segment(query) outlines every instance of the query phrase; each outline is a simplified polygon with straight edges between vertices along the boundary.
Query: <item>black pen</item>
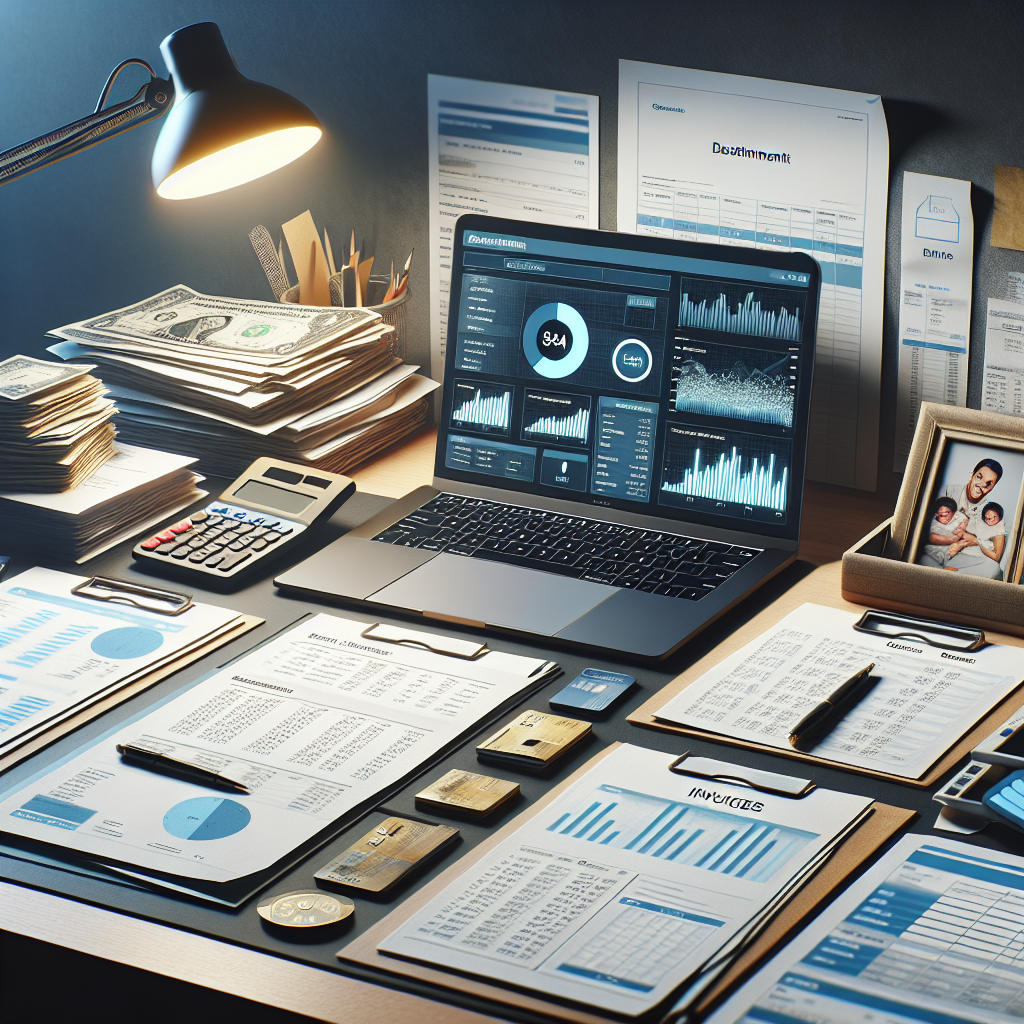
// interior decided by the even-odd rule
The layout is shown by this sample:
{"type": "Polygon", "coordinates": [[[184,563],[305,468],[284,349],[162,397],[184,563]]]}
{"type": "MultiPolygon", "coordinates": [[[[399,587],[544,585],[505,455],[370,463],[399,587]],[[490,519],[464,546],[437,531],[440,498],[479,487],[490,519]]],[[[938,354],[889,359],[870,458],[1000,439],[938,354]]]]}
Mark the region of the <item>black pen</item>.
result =
{"type": "Polygon", "coordinates": [[[129,744],[117,743],[116,748],[124,761],[133,766],[156,771],[187,781],[211,787],[249,794],[249,788],[243,783],[215,772],[169,756],[129,744]]]}
{"type": "Polygon", "coordinates": [[[792,746],[798,749],[810,739],[819,737],[833,729],[873,686],[871,674],[876,665],[872,663],[856,673],[835,690],[828,698],[817,705],[790,730],[789,741],[792,746]]]}

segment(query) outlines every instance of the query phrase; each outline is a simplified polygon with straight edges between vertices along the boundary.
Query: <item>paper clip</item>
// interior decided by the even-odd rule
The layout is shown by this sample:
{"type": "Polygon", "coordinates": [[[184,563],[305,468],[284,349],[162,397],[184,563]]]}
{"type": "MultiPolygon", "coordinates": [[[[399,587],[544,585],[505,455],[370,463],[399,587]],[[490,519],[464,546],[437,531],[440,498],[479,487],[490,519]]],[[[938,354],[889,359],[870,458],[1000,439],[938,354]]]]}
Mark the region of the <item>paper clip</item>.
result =
{"type": "Polygon", "coordinates": [[[817,788],[812,780],[793,777],[767,771],[755,769],[701,756],[693,756],[687,751],[668,767],[673,773],[688,775],[717,782],[742,785],[758,791],[794,798],[801,798],[817,788]]]}
{"type": "Polygon", "coordinates": [[[99,576],[94,576],[71,589],[72,594],[94,600],[131,605],[144,610],[167,616],[176,616],[193,607],[192,595],[175,591],[99,576]]]}
{"type": "Polygon", "coordinates": [[[981,629],[875,610],[867,610],[853,627],[856,631],[889,638],[916,641],[936,648],[957,651],[972,651],[980,649],[987,644],[985,634],[981,629]]]}
{"type": "Polygon", "coordinates": [[[374,623],[359,634],[363,638],[401,645],[423,648],[434,653],[473,661],[490,651],[486,644],[392,626],[381,623],[374,623]]]}

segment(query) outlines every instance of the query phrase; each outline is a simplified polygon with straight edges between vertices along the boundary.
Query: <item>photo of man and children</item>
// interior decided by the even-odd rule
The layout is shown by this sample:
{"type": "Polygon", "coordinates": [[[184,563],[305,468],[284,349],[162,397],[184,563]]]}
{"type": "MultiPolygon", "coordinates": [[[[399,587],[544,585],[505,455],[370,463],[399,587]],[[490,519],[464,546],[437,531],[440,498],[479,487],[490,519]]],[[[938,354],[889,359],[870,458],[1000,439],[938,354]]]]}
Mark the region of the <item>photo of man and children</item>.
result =
{"type": "Polygon", "coordinates": [[[1013,530],[1024,477],[1024,454],[959,442],[950,442],[928,506],[915,564],[998,580],[1006,579],[1013,530]]]}

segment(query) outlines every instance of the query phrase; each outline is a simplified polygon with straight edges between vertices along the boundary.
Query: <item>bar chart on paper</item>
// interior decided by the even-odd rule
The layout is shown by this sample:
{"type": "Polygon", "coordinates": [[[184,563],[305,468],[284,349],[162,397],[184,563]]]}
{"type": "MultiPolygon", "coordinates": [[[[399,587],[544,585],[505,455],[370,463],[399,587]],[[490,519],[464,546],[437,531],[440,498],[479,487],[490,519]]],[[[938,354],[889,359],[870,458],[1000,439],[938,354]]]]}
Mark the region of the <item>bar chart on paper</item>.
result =
{"type": "Polygon", "coordinates": [[[677,864],[691,866],[755,882],[766,881],[810,840],[816,838],[815,834],[740,815],[683,803],[602,784],[574,809],[561,815],[547,827],[547,831],[596,844],[634,852],[677,864]]]}

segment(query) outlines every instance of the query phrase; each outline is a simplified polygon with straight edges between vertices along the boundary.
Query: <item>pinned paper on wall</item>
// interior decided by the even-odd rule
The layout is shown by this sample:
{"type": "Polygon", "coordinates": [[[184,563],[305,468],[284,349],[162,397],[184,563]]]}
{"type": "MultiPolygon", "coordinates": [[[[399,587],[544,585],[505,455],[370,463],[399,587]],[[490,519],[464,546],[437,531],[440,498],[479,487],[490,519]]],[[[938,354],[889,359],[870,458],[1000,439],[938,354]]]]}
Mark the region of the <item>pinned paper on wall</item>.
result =
{"type": "Polygon", "coordinates": [[[974,237],[970,181],[904,172],[902,217],[898,376],[894,472],[904,472],[922,401],[962,407],[966,405],[968,371],[974,237]]]}
{"type": "Polygon", "coordinates": [[[1024,169],[1012,166],[996,165],[994,177],[994,193],[995,203],[991,239],[991,246],[1024,251],[1024,169]]]}

